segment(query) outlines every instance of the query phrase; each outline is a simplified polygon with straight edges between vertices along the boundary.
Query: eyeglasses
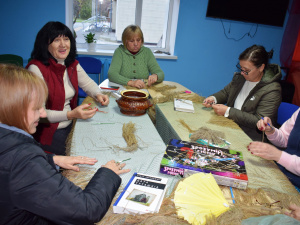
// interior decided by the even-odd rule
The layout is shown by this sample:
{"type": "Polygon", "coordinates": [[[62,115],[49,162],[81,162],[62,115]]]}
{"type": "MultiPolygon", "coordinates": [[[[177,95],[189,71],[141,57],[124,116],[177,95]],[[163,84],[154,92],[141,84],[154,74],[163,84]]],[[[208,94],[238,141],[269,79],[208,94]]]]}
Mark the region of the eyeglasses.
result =
{"type": "Polygon", "coordinates": [[[236,66],[239,71],[245,73],[243,74],[247,75],[253,70],[250,70],[246,71],[241,68],[239,64],[236,65],[236,66]]]}

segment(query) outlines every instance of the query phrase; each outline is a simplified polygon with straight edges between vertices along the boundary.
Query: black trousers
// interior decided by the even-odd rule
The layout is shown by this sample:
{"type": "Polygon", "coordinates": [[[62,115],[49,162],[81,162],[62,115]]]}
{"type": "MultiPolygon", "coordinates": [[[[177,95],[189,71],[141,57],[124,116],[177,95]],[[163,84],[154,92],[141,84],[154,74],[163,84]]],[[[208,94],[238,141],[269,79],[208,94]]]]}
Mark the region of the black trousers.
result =
{"type": "Polygon", "coordinates": [[[66,141],[69,134],[72,128],[73,121],[70,125],[65,128],[59,129],[56,130],[53,136],[52,142],[51,145],[41,145],[43,150],[46,151],[53,153],[57,155],[66,155],[66,141]]]}

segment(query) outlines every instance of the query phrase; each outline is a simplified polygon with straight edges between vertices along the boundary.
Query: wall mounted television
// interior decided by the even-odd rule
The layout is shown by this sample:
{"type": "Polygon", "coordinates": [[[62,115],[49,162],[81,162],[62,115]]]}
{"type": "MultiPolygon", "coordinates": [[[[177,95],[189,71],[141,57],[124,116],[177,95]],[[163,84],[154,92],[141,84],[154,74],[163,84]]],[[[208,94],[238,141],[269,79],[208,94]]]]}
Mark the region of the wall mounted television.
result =
{"type": "Polygon", "coordinates": [[[223,19],[239,21],[261,24],[282,27],[284,24],[286,14],[289,2],[289,0],[209,0],[206,15],[206,17],[216,18],[223,19]]]}

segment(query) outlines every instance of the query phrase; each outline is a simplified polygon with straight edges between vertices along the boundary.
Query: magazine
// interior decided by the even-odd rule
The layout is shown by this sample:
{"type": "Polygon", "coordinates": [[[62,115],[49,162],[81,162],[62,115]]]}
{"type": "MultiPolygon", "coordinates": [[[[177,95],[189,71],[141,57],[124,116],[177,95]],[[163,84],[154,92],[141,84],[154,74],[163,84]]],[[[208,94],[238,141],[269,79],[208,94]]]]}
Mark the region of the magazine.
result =
{"type": "Polygon", "coordinates": [[[167,147],[161,162],[160,171],[162,173],[170,175],[178,175],[185,177],[199,172],[210,173],[214,176],[218,184],[242,189],[246,189],[248,182],[248,178],[244,161],[243,160],[243,156],[241,152],[229,149],[222,148],[205,145],[195,142],[189,142],[175,139],[171,139],[167,147]]]}
{"type": "Polygon", "coordinates": [[[157,177],[150,175],[138,173],[134,173],[132,177],[116,201],[113,205],[113,209],[114,213],[118,213],[123,214],[125,213],[130,214],[135,213],[139,214],[159,212],[160,207],[163,199],[167,188],[167,183],[168,179],[166,178],[157,177]]]}

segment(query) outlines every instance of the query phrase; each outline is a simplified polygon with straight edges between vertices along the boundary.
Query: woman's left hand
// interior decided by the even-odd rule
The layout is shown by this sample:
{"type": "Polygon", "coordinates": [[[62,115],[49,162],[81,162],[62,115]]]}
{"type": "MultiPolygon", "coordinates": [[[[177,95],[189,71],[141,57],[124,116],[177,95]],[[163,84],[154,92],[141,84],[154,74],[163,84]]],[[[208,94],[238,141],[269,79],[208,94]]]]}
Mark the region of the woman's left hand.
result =
{"type": "Polygon", "coordinates": [[[108,105],[109,103],[109,97],[106,95],[101,94],[97,94],[96,98],[98,102],[99,102],[103,105],[108,105]]]}
{"type": "Polygon", "coordinates": [[[124,169],[124,168],[126,164],[124,163],[121,164],[115,161],[115,160],[111,160],[104,165],[101,166],[104,167],[105,167],[112,170],[113,171],[117,174],[119,175],[125,173],[129,172],[132,170],[130,169],[124,169]]]}
{"type": "Polygon", "coordinates": [[[285,212],[284,214],[294,218],[300,221],[300,207],[295,204],[290,204],[289,209],[292,211],[288,212],[285,212]]]}
{"type": "Polygon", "coordinates": [[[228,107],[229,106],[226,106],[222,104],[216,104],[212,105],[212,107],[213,108],[215,113],[220,116],[224,116],[226,111],[228,107]]]}
{"type": "Polygon", "coordinates": [[[150,86],[155,83],[158,79],[158,78],[157,74],[153,74],[149,76],[148,79],[148,84],[146,85],[150,86]]]}
{"type": "Polygon", "coordinates": [[[255,155],[268,160],[274,160],[277,162],[278,162],[281,156],[282,153],[283,152],[272,145],[266,143],[260,142],[251,142],[247,147],[251,154],[255,155]]]}
{"type": "Polygon", "coordinates": [[[82,156],[62,156],[56,155],[52,157],[55,164],[63,168],[68,169],[75,170],[73,171],[79,172],[80,170],[78,166],[75,166],[75,164],[83,164],[94,165],[94,164],[99,161],[95,158],[91,158],[82,156]]]}

